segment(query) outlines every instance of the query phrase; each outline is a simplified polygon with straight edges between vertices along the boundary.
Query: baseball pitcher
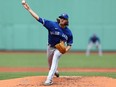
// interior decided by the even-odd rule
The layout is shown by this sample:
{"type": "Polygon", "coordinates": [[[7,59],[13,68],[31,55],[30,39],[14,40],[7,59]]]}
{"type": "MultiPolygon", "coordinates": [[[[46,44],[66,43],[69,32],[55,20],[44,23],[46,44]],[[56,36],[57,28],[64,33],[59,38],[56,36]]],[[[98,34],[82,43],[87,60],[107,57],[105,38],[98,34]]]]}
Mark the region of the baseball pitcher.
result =
{"type": "Polygon", "coordinates": [[[48,59],[49,71],[47,78],[44,84],[45,85],[51,85],[53,83],[52,80],[54,76],[54,75],[58,77],[59,77],[59,73],[57,69],[58,67],[58,62],[62,54],[64,54],[68,51],[69,51],[72,45],[73,41],[73,36],[71,31],[68,27],[69,22],[68,20],[69,18],[67,14],[64,14],[66,13],[60,15],[57,19],[58,20],[54,22],[54,21],[47,20],[40,17],[32,10],[26,2],[23,2],[22,4],[27,11],[39,22],[48,30],[48,42],[47,55],[48,59]]]}

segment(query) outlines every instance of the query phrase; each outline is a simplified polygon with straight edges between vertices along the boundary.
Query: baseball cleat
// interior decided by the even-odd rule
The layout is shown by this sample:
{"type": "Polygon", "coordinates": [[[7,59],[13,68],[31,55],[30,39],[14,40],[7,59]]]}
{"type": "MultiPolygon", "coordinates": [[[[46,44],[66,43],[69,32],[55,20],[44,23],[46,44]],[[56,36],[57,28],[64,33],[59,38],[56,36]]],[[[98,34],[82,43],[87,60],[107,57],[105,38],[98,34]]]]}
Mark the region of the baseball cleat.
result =
{"type": "Polygon", "coordinates": [[[44,86],[49,86],[53,84],[53,82],[51,81],[46,80],[44,84],[44,86]]]}
{"type": "Polygon", "coordinates": [[[57,72],[55,72],[55,76],[58,77],[59,77],[59,73],[57,72]]]}

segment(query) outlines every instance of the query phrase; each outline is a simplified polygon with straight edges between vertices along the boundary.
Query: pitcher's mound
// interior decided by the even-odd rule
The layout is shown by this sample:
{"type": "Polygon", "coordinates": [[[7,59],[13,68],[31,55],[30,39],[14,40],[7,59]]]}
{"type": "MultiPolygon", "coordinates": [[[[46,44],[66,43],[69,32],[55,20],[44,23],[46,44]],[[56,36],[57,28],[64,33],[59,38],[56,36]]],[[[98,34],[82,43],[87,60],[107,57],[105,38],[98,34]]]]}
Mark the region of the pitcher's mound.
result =
{"type": "MultiPolygon", "coordinates": [[[[79,76],[81,77],[77,76],[62,76],[64,77],[56,78],[56,76],[53,80],[54,84],[49,87],[116,87],[116,79],[105,77],[85,77],[81,76],[83,77],[79,76]]],[[[6,80],[1,80],[0,83],[0,87],[45,87],[43,84],[46,78],[45,76],[34,76],[32,77],[27,77],[14,79],[6,80]]]]}

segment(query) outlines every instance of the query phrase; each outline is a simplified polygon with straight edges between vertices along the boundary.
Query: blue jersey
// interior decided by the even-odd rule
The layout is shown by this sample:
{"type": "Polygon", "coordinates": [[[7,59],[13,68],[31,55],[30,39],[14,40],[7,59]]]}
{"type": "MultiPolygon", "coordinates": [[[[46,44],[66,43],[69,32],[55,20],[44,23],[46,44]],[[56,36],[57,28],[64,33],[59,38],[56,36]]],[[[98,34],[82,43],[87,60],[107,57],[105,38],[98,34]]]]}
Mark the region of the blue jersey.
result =
{"type": "Polygon", "coordinates": [[[100,40],[97,36],[93,36],[90,38],[90,42],[96,43],[98,41],[100,44],[100,40]]]}
{"type": "Polygon", "coordinates": [[[63,29],[59,26],[58,22],[55,22],[48,20],[40,18],[39,19],[38,21],[43,24],[43,25],[48,31],[48,44],[49,44],[53,47],[61,41],[61,40],[67,42],[67,45],[72,45],[73,41],[73,37],[72,33],[68,27],[66,27],[63,29]]]}

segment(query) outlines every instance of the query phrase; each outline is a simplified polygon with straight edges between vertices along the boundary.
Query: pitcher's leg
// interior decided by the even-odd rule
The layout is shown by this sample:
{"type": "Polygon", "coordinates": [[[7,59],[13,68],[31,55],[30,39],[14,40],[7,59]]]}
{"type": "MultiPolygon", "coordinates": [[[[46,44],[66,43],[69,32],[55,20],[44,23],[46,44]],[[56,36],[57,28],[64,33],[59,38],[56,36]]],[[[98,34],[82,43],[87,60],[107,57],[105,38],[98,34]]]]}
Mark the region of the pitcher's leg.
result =
{"type": "Polygon", "coordinates": [[[49,70],[50,70],[52,62],[53,56],[55,49],[56,48],[53,48],[49,46],[48,46],[47,50],[47,54],[48,62],[49,70]]]}
{"type": "Polygon", "coordinates": [[[58,62],[60,58],[61,54],[57,49],[54,51],[54,53],[52,63],[51,68],[48,74],[47,79],[45,83],[52,81],[54,75],[56,71],[58,66],[58,62]]]}

